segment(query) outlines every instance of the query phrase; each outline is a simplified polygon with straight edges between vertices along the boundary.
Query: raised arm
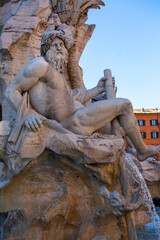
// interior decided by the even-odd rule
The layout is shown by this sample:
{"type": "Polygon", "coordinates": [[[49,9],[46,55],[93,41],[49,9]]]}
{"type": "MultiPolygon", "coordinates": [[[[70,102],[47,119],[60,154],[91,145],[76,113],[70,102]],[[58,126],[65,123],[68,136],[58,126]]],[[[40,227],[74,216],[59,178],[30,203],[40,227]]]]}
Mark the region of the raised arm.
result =
{"type": "Polygon", "coordinates": [[[48,70],[48,64],[44,59],[43,57],[39,57],[30,61],[22,72],[19,73],[16,77],[9,85],[5,91],[4,94],[6,98],[15,111],[19,110],[18,109],[18,107],[22,98],[22,92],[24,92],[28,90],[33,87],[40,78],[44,77],[48,70]]]}
{"type": "Polygon", "coordinates": [[[83,105],[84,104],[91,99],[100,94],[104,92],[105,92],[105,81],[108,79],[104,77],[102,77],[99,81],[96,87],[95,87],[91,89],[86,91],[85,97],[83,101],[83,105]]]}

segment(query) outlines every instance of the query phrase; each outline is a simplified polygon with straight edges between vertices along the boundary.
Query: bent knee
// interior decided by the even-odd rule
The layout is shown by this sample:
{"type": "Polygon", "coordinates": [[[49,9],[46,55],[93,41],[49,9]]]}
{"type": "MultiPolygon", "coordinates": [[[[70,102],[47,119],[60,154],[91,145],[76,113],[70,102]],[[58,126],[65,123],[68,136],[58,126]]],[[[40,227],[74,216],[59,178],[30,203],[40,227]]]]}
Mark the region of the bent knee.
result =
{"type": "Polygon", "coordinates": [[[132,109],[133,111],[133,107],[131,101],[128,99],[124,99],[126,108],[132,109]]]}
{"type": "Polygon", "coordinates": [[[124,111],[127,112],[125,111],[129,112],[133,112],[133,106],[130,100],[128,99],[123,98],[119,98],[119,100],[120,100],[124,111]]]}
{"type": "Polygon", "coordinates": [[[132,111],[133,113],[133,106],[130,100],[126,99],[126,108],[128,111],[132,111]]]}

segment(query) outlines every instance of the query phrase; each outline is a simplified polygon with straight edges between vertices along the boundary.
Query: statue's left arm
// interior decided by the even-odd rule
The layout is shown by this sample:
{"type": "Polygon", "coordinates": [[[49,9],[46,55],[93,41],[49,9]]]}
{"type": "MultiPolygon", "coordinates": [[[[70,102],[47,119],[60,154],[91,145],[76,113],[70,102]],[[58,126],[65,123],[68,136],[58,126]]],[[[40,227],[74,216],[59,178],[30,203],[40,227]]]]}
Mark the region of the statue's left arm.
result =
{"type": "Polygon", "coordinates": [[[82,103],[84,104],[90,100],[91,99],[104,92],[105,92],[105,81],[108,80],[104,77],[102,77],[99,81],[96,87],[92,88],[93,89],[86,90],[85,96],[82,103]]]}

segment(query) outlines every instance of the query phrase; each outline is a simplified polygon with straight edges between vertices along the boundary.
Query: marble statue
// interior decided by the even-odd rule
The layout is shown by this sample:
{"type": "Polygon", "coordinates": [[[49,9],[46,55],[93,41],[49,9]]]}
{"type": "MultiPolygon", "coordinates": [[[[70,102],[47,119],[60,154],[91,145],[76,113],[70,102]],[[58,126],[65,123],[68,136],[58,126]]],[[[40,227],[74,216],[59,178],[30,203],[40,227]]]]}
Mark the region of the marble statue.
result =
{"type": "Polygon", "coordinates": [[[98,82],[97,86],[89,90],[84,87],[82,70],[78,64],[81,55],[96,26],[85,24],[89,8],[99,8],[105,4],[100,0],[7,0],[0,4],[1,17],[0,42],[0,68],[1,72],[0,83],[4,96],[0,98],[2,102],[2,115],[3,121],[0,121],[0,234],[1,239],[58,240],[96,240],[100,239],[121,240],[137,240],[134,217],[140,215],[147,218],[145,211],[152,208],[150,196],[144,180],[138,169],[140,162],[153,155],[157,155],[160,150],[160,146],[146,146],[142,140],[137,121],[133,113],[132,105],[129,100],[115,97],[116,90],[115,81],[109,69],[104,70],[104,75],[98,82]],[[99,101],[91,103],[91,99],[95,98],[101,94],[105,97],[99,101]]]}
{"type": "Polygon", "coordinates": [[[137,150],[137,155],[139,160],[142,161],[151,156],[159,154],[160,146],[146,146],[142,140],[137,121],[133,113],[132,103],[129,100],[120,98],[109,99],[93,103],[85,107],[82,105],[87,103],[92,98],[106,91],[105,84],[107,81],[107,77],[102,77],[95,88],[89,90],[83,89],[76,89],[70,90],[67,85],[64,72],[67,71],[68,51],[74,43],[74,38],[70,35],[61,30],[57,31],[54,31],[45,33],[43,36],[41,46],[41,56],[30,61],[22,72],[20,72],[7,88],[5,92],[5,96],[13,108],[17,112],[22,100],[22,93],[27,92],[29,96],[30,102],[34,110],[31,115],[25,116],[24,124],[28,130],[35,132],[39,131],[43,124],[43,122],[46,118],[55,120],[65,128],[73,133],[81,135],[91,135],[99,129],[104,126],[117,117],[121,126],[123,128],[137,150]]]}

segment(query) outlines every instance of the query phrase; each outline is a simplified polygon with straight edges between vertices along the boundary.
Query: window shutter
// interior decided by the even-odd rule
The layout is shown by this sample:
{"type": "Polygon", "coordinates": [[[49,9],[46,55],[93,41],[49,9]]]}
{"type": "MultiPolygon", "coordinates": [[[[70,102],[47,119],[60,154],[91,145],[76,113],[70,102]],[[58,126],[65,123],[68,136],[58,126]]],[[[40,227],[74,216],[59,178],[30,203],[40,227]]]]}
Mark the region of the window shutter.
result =
{"type": "Polygon", "coordinates": [[[150,120],[150,126],[152,126],[152,120],[150,120]]]}
{"type": "Polygon", "coordinates": [[[158,125],[158,120],[156,120],[156,125],[158,125]]]}

